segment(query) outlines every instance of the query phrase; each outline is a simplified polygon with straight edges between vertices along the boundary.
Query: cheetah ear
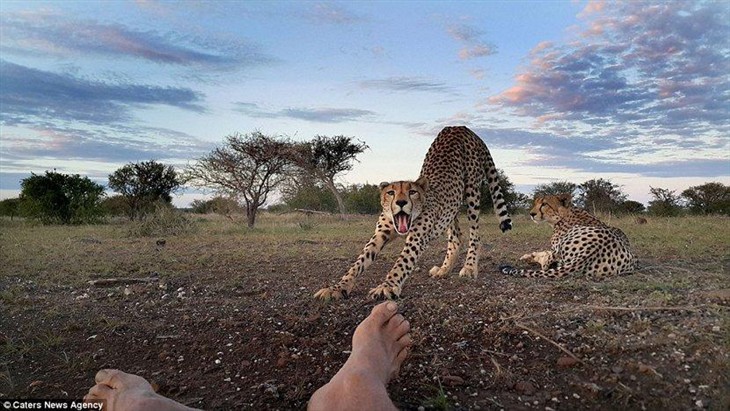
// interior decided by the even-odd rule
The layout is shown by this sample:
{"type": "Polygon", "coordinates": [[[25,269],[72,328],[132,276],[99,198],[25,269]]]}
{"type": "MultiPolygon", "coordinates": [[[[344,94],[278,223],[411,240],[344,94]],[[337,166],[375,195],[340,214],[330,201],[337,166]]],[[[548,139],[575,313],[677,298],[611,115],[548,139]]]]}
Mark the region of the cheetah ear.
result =
{"type": "Polygon", "coordinates": [[[386,181],[379,183],[379,189],[382,190],[389,185],[390,185],[390,183],[386,181]]]}
{"type": "Polygon", "coordinates": [[[571,194],[567,193],[563,193],[565,194],[560,194],[557,196],[559,200],[561,205],[567,208],[571,207],[572,205],[572,198],[571,194]]]}
{"type": "Polygon", "coordinates": [[[428,191],[429,185],[429,183],[427,177],[423,176],[421,176],[414,182],[418,185],[425,191],[428,191]]]}

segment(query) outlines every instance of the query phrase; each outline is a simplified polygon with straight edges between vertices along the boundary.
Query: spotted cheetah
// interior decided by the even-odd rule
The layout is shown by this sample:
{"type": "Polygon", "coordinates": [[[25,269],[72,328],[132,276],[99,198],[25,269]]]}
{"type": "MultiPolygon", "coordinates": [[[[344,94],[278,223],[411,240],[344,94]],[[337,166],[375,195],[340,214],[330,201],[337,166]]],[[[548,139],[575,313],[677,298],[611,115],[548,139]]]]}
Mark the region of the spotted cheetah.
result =
{"type": "Polygon", "coordinates": [[[326,300],[331,299],[347,298],[352,291],[357,276],[370,266],[384,245],[398,236],[406,236],[405,246],[383,283],[369,292],[370,298],[396,298],[400,296],[404,283],[414,268],[418,258],[432,240],[446,231],[448,236],[448,244],[446,256],[441,266],[433,267],[430,271],[431,277],[447,276],[456,261],[462,238],[457,218],[460,207],[465,201],[468,207],[467,214],[470,226],[469,245],[464,266],[458,275],[465,277],[477,277],[480,242],[478,229],[480,196],[480,189],[484,181],[488,183],[496,214],[499,219],[502,232],[511,229],[511,219],[498,183],[497,171],[487,146],[476,134],[466,127],[445,127],[435,139],[426,156],[419,178],[415,181],[400,181],[389,183],[382,183],[380,197],[383,210],[378,220],[374,234],[348,272],[337,284],[319,290],[314,297],[326,300]]]}
{"type": "Polygon", "coordinates": [[[551,250],[522,255],[521,259],[540,264],[542,270],[521,270],[508,265],[499,266],[503,274],[526,277],[535,277],[558,278],[575,273],[584,273],[590,278],[599,280],[607,276],[632,273],[636,268],[636,259],[631,251],[628,238],[620,229],[608,226],[586,211],[572,207],[570,194],[538,196],[530,213],[531,218],[537,223],[546,221],[553,226],[554,232],[551,238],[551,250]]]}

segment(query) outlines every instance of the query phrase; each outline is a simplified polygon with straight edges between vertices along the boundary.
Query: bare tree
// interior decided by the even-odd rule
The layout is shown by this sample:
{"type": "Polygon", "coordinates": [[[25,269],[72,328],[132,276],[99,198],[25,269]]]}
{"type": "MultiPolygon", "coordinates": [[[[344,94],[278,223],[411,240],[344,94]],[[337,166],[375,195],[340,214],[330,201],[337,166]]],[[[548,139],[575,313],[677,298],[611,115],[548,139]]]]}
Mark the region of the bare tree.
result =
{"type": "Polygon", "coordinates": [[[354,138],[341,135],[331,137],[318,135],[311,141],[299,144],[295,159],[296,165],[313,176],[332,192],[337,202],[340,213],[343,217],[346,212],[345,205],[341,194],[337,189],[335,181],[336,177],[342,173],[351,170],[357,155],[369,148],[364,142],[357,142],[354,138]]]}
{"type": "Polygon", "coordinates": [[[284,179],[285,172],[291,161],[292,143],[284,138],[268,136],[257,131],[249,134],[236,133],[226,137],[224,146],[216,148],[208,155],[198,159],[196,163],[188,167],[184,175],[187,182],[195,186],[212,188],[219,193],[243,201],[246,211],[248,228],[254,226],[258,209],[266,203],[269,195],[284,179]]]}

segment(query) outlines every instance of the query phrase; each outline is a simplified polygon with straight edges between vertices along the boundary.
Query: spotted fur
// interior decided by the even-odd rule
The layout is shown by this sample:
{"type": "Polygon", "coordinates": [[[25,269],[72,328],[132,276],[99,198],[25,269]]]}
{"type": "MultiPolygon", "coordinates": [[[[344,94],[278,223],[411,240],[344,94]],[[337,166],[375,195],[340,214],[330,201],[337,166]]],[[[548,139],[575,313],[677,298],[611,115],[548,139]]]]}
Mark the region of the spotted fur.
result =
{"type": "Polygon", "coordinates": [[[635,271],[637,262],[631,250],[628,238],[620,229],[608,226],[586,211],[573,207],[568,194],[537,197],[530,214],[534,222],[546,221],[553,226],[554,232],[551,238],[551,250],[522,255],[521,259],[540,264],[542,270],[525,270],[506,265],[500,267],[501,273],[509,275],[527,277],[559,278],[573,273],[584,273],[590,278],[601,279],[607,276],[627,274],[635,271]]]}
{"type": "Polygon", "coordinates": [[[405,246],[382,284],[370,290],[370,298],[396,298],[400,296],[404,284],[429,242],[446,231],[449,239],[446,256],[443,265],[431,268],[430,274],[435,277],[447,275],[455,263],[462,239],[457,216],[461,205],[466,203],[469,228],[468,248],[465,263],[459,275],[467,277],[477,277],[480,241],[478,229],[480,196],[480,187],[486,182],[489,186],[496,214],[503,232],[511,229],[511,219],[498,183],[497,170],[487,147],[481,139],[467,127],[445,127],[433,142],[426,156],[419,179],[415,181],[402,181],[381,184],[381,202],[383,210],[378,220],[374,234],[346,275],[335,285],[321,289],[315,294],[315,298],[325,299],[347,297],[353,289],[356,277],[364,271],[375,259],[385,244],[399,235],[406,235],[405,246]]]}

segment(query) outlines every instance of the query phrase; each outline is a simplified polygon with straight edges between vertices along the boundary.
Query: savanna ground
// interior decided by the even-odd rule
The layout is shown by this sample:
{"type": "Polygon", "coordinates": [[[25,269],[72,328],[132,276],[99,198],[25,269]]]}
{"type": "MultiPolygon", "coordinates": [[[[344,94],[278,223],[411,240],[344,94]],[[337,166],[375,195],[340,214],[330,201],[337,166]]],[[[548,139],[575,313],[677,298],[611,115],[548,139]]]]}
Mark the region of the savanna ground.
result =
{"type": "MultiPolygon", "coordinates": [[[[335,217],[263,214],[254,230],[245,229],[242,217],[233,222],[221,216],[191,217],[195,231],[174,236],[144,237],[130,235],[130,224],[68,227],[45,227],[4,220],[0,225],[0,398],[81,398],[89,388],[97,369],[111,367],[142,375],[154,383],[160,393],[192,406],[210,409],[302,409],[315,389],[325,383],[346,360],[354,328],[375,303],[367,299],[367,291],[381,282],[400,250],[402,239],[388,246],[373,266],[361,276],[351,299],[326,303],[313,300],[312,295],[344,274],[372,233],[376,217],[359,215],[342,222],[335,217]],[[109,286],[89,285],[89,280],[120,278],[150,278],[148,283],[109,286]]],[[[395,403],[403,409],[728,409],[730,402],[730,219],[717,217],[649,218],[648,224],[636,225],[633,218],[612,219],[610,223],[626,231],[644,267],[637,274],[595,282],[580,277],[554,281],[509,278],[495,272],[499,262],[516,262],[523,253],[546,249],[551,230],[518,215],[513,232],[502,235],[493,216],[482,216],[483,248],[479,279],[429,278],[428,269],[442,261],[446,239],[433,243],[406,284],[399,304],[413,327],[413,352],[389,390],[395,403]]]]}

